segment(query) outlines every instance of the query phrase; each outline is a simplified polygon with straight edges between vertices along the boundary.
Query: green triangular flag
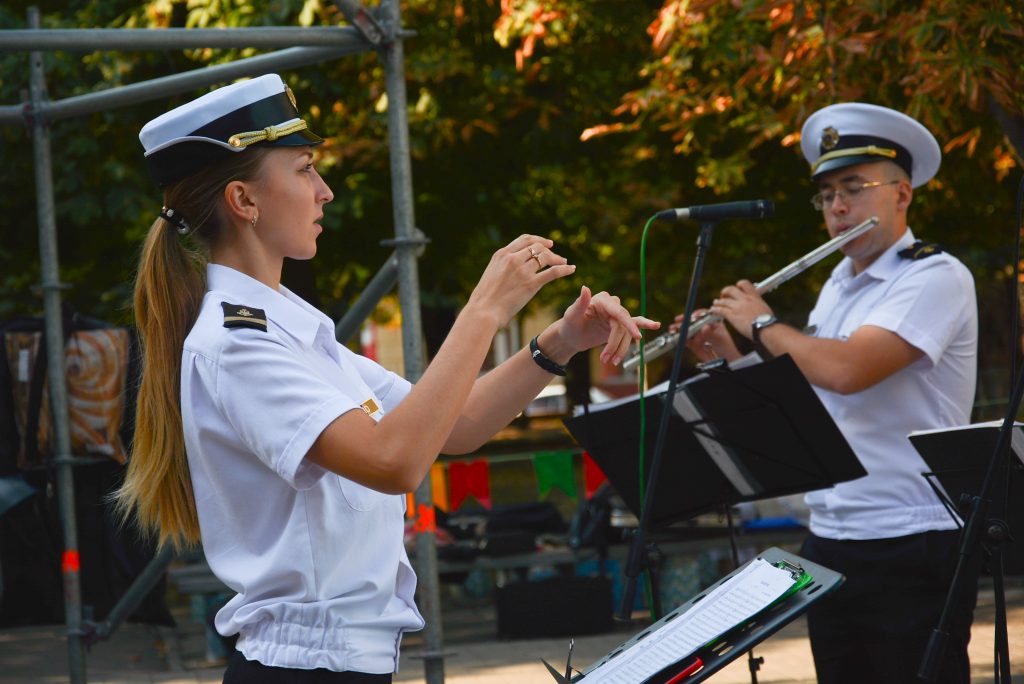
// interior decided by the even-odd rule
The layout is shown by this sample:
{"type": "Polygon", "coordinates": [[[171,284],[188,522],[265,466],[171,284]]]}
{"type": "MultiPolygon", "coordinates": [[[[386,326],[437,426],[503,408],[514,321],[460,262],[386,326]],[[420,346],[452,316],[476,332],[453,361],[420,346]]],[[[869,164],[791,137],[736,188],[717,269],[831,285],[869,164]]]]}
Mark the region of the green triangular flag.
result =
{"type": "Polygon", "coordinates": [[[577,496],[576,489],[575,474],[573,466],[573,451],[566,450],[564,451],[554,451],[538,452],[534,454],[533,459],[540,497],[546,496],[552,487],[557,487],[575,501],[577,496]]]}

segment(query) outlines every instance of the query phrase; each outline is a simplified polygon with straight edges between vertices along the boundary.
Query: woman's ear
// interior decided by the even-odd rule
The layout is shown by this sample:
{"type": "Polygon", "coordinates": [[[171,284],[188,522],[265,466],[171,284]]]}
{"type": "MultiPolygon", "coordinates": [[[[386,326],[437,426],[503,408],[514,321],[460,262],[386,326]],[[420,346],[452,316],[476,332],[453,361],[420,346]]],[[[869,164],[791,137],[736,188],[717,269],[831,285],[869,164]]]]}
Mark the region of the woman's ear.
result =
{"type": "Polygon", "coordinates": [[[235,180],[228,183],[225,187],[223,195],[228,216],[233,222],[251,223],[253,216],[258,212],[254,197],[254,189],[251,183],[235,180]]]}

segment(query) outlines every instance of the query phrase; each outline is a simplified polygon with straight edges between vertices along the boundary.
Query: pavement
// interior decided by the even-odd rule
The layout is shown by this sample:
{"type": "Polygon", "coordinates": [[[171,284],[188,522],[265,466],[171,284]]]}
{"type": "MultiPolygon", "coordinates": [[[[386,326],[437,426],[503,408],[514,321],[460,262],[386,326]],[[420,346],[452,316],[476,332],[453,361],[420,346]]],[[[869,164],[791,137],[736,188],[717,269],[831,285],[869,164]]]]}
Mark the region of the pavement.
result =
{"type": "MultiPolygon", "coordinates": [[[[170,683],[185,684],[221,682],[224,664],[211,659],[205,627],[194,618],[187,599],[172,596],[171,608],[178,625],[172,628],[130,623],[124,624],[111,638],[92,647],[87,656],[86,682],[116,684],[170,683]]],[[[452,653],[445,660],[445,684],[539,684],[551,681],[539,658],[561,667],[565,660],[568,639],[499,641],[494,611],[490,601],[446,598],[444,620],[445,650],[452,653]]],[[[68,682],[67,647],[62,625],[0,629],[0,684],[68,682]]],[[[815,681],[805,622],[799,618],[758,646],[754,654],[765,659],[756,681],[766,683],[809,684],[815,681]]],[[[990,585],[982,584],[970,647],[974,683],[993,682],[994,601],[990,585]]],[[[1008,626],[1012,676],[1024,678],[1024,578],[1013,578],[1007,590],[1008,626]]],[[[576,638],[574,664],[582,669],[631,636],[628,631],[576,638]]],[[[422,661],[415,656],[421,645],[419,635],[409,634],[404,641],[400,672],[394,681],[409,684],[424,682],[422,661]]],[[[752,681],[745,656],[709,678],[719,684],[740,684],[752,681]]]]}

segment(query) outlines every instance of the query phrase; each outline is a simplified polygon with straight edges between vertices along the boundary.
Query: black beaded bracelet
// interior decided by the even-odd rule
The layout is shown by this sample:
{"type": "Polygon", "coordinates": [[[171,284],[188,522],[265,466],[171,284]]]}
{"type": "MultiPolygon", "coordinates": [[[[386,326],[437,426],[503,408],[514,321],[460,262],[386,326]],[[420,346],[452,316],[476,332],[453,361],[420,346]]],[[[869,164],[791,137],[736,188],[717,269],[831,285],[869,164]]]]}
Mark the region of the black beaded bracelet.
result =
{"type": "Polygon", "coordinates": [[[555,375],[562,376],[566,376],[566,368],[545,356],[540,349],[538,343],[538,336],[535,336],[530,343],[530,349],[532,358],[542,369],[555,375]]]}

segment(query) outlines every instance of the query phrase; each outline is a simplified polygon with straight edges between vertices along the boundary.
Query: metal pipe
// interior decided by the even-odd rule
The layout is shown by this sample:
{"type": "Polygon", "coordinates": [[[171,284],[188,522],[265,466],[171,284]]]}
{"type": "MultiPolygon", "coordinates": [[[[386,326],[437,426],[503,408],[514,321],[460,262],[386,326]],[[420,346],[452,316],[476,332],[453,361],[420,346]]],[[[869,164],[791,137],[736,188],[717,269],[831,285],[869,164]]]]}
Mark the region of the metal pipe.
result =
{"type": "MultiPolygon", "coordinates": [[[[49,150],[49,124],[54,121],[130,105],[276,69],[290,69],[368,50],[371,43],[351,28],[322,30],[302,28],[302,38],[289,40],[289,44],[315,45],[326,34],[332,47],[296,47],[225,64],[53,102],[46,101],[41,52],[33,52],[32,100],[26,104],[0,107],[0,124],[27,124],[32,127],[35,146],[44,299],[46,304],[47,339],[52,359],[49,365],[57,448],[58,482],[65,533],[65,598],[67,609],[71,683],[85,682],[85,667],[71,465],[66,388],[63,382],[63,332],[61,324],[52,177],[49,150]]],[[[382,32],[387,44],[381,53],[386,67],[389,104],[390,155],[393,185],[396,252],[375,277],[375,287],[382,287],[397,269],[403,315],[403,345],[406,377],[415,382],[422,375],[424,364],[417,263],[424,241],[414,226],[402,38],[414,33],[400,29],[399,0],[386,0],[381,13],[390,19],[382,32]]],[[[31,35],[20,31],[0,31],[6,49],[177,49],[190,47],[271,46],[293,29],[279,31],[234,29],[227,31],[188,30],[188,36],[166,30],[154,32],[119,29],[114,33],[105,30],[39,31],[38,9],[30,10],[31,35]],[[245,32],[238,44],[230,34],[245,32]]],[[[427,681],[431,684],[444,684],[435,536],[431,530],[417,540],[422,599],[427,607],[427,681]]],[[[97,633],[110,634],[129,611],[126,595],[97,633]]],[[[432,505],[430,481],[428,477],[417,491],[417,500],[432,505]]],[[[146,582],[150,571],[159,574],[156,558],[146,570],[146,582]]]]}
{"type": "Polygon", "coordinates": [[[157,29],[76,29],[8,30],[1,32],[0,52],[25,50],[46,51],[124,51],[181,50],[201,48],[288,48],[305,46],[338,47],[348,45],[364,50],[372,47],[356,27],[255,27],[192,29],[177,28],[157,29]]]}
{"type": "Polygon", "coordinates": [[[366,39],[375,46],[380,46],[386,41],[391,42],[393,35],[387,35],[383,27],[378,23],[373,15],[357,0],[335,0],[336,5],[350,23],[359,30],[366,39]]]}
{"type": "MultiPolygon", "coordinates": [[[[49,123],[41,114],[46,96],[46,86],[42,52],[30,52],[30,104],[33,115],[31,119],[37,199],[42,288],[44,304],[45,335],[48,370],[48,383],[54,439],[58,497],[64,544],[62,570],[70,681],[74,684],[83,684],[85,680],[85,653],[82,635],[82,614],[79,558],[75,512],[73,473],[64,354],[65,350],[60,289],[50,141],[49,123]]],[[[29,7],[28,24],[35,29],[40,25],[39,7],[29,7]]]]}
{"type": "MultiPolygon", "coordinates": [[[[363,290],[357,300],[336,325],[335,336],[338,341],[345,344],[355,335],[363,321],[365,321],[382,298],[393,289],[398,281],[398,267],[399,259],[397,249],[389,257],[363,290]]],[[[428,241],[419,229],[414,228],[414,237],[410,240],[383,240],[383,244],[409,244],[416,246],[415,257],[420,258],[428,241]]]]}
{"type": "MultiPolygon", "coordinates": [[[[398,38],[387,43],[380,51],[385,66],[388,101],[388,125],[396,244],[399,261],[399,290],[402,321],[404,364],[406,377],[416,383],[425,369],[417,262],[415,253],[413,192],[404,68],[404,48],[402,40],[398,38]]],[[[435,530],[429,527],[417,535],[416,550],[417,573],[419,578],[419,603],[426,622],[424,633],[424,670],[426,684],[444,684],[443,632],[441,622],[440,595],[435,530]]],[[[385,0],[381,5],[382,23],[392,30],[401,25],[400,0],[385,0]]],[[[416,514],[422,507],[433,508],[432,480],[428,474],[415,492],[416,514]]]]}
{"type": "MultiPolygon", "coordinates": [[[[47,120],[51,122],[149,101],[244,77],[259,75],[277,70],[284,70],[332,59],[370,48],[364,40],[359,47],[353,45],[337,48],[292,48],[216,66],[201,68],[186,72],[56,101],[47,104],[44,113],[47,120]]],[[[0,123],[11,123],[0,118],[0,123]]]]}
{"type": "Polygon", "coordinates": [[[24,115],[25,105],[2,105],[0,108],[0,124],[24,124],[25,120],[24,115]]]}
{"type": "Polygon", "coordinates": [[[384,296],[394,288],[398,280],[398,256],[394,252],[381,267],[365,287],[357,300],[336,325],[335,338],[343,344],[347,343],[358,331],[361,324],[369,315],[384,296]]]}
{"type": "Polygon", "coordinates": [[[96,625],[92,635],[88,640],[90,644],[98,641],[107,639],[138,606],[164,574],[169,564],[177,556],[173,546],[167,545],[160,550],[150,561],[142,572],[136,578],[126,592],[110,611],[106,619],[102,622],[96,625]]]}

